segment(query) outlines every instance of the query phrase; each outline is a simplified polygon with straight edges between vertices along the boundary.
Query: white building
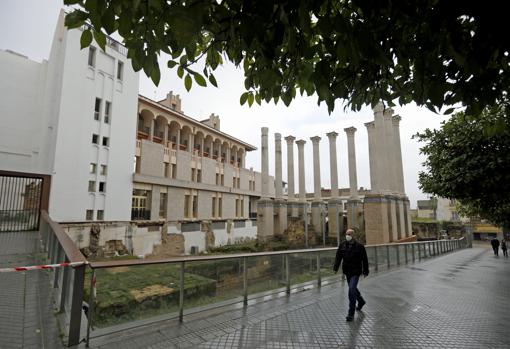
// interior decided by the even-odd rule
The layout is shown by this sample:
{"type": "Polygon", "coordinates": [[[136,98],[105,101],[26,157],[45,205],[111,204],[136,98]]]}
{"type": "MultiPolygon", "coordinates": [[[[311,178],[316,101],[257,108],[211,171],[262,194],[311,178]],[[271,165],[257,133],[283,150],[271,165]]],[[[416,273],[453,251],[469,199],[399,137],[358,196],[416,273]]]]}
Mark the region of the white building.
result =
{"type": "Polygon", "coordinates": [[[138,74],[133,71],[126,56],[127,50],[120,44],[109,38],[104,53],[94,41],[89,49],[80,50],[81,29],[67,30],[64,26],[65,13],[61,12],[55,32],[49,59],[39,63],[11,51],[0,51],[0,73],[3,78],[0,83],[0,170],[47,175],[51,176],[49,207],[50,216],[57,221],[83,221],[88,220],[130,221],[133,165],[137,121],[132,116],[137,114],[138,90],[138,74]]]}

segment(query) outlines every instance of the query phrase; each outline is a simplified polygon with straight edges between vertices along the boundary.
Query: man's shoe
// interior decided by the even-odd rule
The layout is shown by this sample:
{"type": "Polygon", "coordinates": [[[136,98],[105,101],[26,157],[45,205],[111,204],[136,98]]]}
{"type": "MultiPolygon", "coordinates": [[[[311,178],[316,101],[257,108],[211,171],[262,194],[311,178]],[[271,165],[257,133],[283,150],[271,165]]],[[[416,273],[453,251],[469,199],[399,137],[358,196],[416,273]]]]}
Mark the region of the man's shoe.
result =
{"type": "Polygon", "coordinates": [[[349,322],[353,321],[354,317],[354,315],[348,314],[346,318],[346,321],[349,322]]]}
{"type": "Polygon", "coordinates": [[[356,309],[359,311],[361,311],[363,307],[366,303],[366,301],[362,300],[364,301],[358,302],[358,305],[356,309]]]}

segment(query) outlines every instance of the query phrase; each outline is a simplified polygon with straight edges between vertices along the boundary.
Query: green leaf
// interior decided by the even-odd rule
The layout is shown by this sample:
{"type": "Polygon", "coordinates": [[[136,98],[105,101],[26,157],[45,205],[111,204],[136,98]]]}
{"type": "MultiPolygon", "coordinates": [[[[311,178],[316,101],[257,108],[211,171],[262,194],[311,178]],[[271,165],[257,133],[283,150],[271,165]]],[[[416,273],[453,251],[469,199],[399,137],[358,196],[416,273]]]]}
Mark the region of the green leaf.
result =
{"type": "Polygon", "coordinates": [[[103,51],[105,51],[106,43],[106,39],[105,35],[102,32],[94,30],[93,33],[94,38],[103,51]]]}
{"type": "Polygon", "coordinates": [[[101,19],[104,28],[107,34],[112,34],[115,30],[115,15],[113,7],[110,7],[103,15],[101,19]]]}
{"type": "Polygon", "coordinates": [[[209,78],[208,78],[210,82],[213,86],[218,87],[217,82],[213,74],[210,74],[209,78]]]}
{"type": "Polygon", "coordinates": [[[449,108],[442,114],[447,115],[449,115],[453,113],[455,110],[455,108],[449,108]]]}
{"type": "Polygon", "coordinates": [[[255,100],[259,106],[260,104],[261,106],[261,98],[260,94],[257,93],[255,96],[255,100]]]}
{"type": "Polygon", "coordinates": [[[152,71],[151,74],[151,78],[153,82],[156,86],[158,86],[160,81],[160,71],[158,66],[155,66],[152,71]]]}
{"type": "Polygon", "coordinates": [[[80,40],[80,43],[81,49],[88,47],[91,44],[92,40],[92,34],[90,30],[84,30],[82,33],[80,40]]]}
{"type": "Polygon", "coordinates": [[[241,95],[240,100],[240,105],[244,105],[246,102],[248,98],[249,93],[247,92],[245,92],[241,95]]]}
{"type": "Polygon", "coordinates": [[[167,64],[168,68],[172,69],[173,68],[178,64],[178,63],[172,60],[169,60],[167,64]]]}
{"type": "Polygon", "coordinates": [[[85,24],[86,19],[88,18],[88,14],[87,13],[80,10],[76,10],[71,13],[65,16],[65,26],[69,29],[77,28],[85,24]]]}
{"type": "Polygon", "coordinates": [[[196,82],[199,86],[206,87],[207,85],[206,81],[204,77],[198,73],[197,72],[194,76],[196,82]]]}
{"type": "Polygon", "coordinates": [[[186,90],[189,92],[192,86],[192,79],[190,75],[191,74],[187,74],[185,78],[185,82],[184,80],[186,90]]]}
{"type": "Polygon", "coordinates": [[[253,93],[250,93],[248,96],[248,105],[251,107],[254,101],[254,97],[253,93]]]}
{"type": "Polygon", "coordinates": [[[184,68],[183,70],[182,66],[179,66],[177,70],[177,73],[178,77],[182,79],[182,78],[184,74],[184,68]]]}

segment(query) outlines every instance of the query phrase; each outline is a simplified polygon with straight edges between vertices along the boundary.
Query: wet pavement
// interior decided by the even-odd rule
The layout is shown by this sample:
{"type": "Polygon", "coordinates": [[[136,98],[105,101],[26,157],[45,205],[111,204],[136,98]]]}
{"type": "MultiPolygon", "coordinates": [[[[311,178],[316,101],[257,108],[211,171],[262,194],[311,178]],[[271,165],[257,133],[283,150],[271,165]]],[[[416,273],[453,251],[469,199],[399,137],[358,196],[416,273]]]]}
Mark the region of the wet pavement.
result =
{"type": "Polygon", "coordinates": [[[348,304],[346,283],[338,282],[321,288],[298,293],[251,305],[246,308],[230,306],[185,316],[183,324],[174,319],[91,339],[91,347],[98,348],[340,348],[510,348],[508,329],[510,322],[510,259],[493,256],[487,245],[474,248],[462,250],[374,275],[360,281],[359,289],[368,303],[361,312],[357,312],[353,322],[345,322],[348,304]]]}

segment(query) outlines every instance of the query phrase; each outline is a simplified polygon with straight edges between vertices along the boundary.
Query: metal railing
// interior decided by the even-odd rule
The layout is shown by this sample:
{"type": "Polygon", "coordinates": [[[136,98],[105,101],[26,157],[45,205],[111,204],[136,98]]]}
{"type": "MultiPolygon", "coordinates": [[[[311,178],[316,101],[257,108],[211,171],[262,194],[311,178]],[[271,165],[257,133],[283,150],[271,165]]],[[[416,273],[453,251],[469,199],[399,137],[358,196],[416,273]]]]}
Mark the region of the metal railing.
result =
{"type": "MultiPolygon", "coordinates": [[[[322,286],[339,280],[339,275],[335,275],[332,270],[337,247],[221,255],[210,255],[153,260],[121,260],[106,262],[90,262],[91,272],[87,277],[90,284],[88,294],[90,307],[88,319],[87,342],[89,344],[91,330],[97,330],[99,334],[115,331],[117,325],[124,329],[170,318],[178,318],[181,322],[185,315],[201,311],[203,306],[210,307],[239,303],[247,306],[250,300],[277,294],[290,294],[297,289],[322,286]]],[[[447,240],[366,246],[371,272],[378,272],[439,255],[468,246],[464,238],[458,240],[447,240]]]]}
{"type": "Polygon", "coordinates": [[[87,261],[75,244],[59,225],[51,219],[46,211],[41,211],[41,216],[40,229],[41,235],[42,251],[46,253],[50,264],[55,264],[68,262],[73,263],[82,263],[84,264],[72,267],[68,266],[59,268],[55,268],[52,281],[53,293],[56,309],[60,316],[61,323],[65,329],[64,334],[68,346],[78,345],[80,341],[80,331],[82,315],[82,309],[84,285],[84,278],[87,261]]]}

